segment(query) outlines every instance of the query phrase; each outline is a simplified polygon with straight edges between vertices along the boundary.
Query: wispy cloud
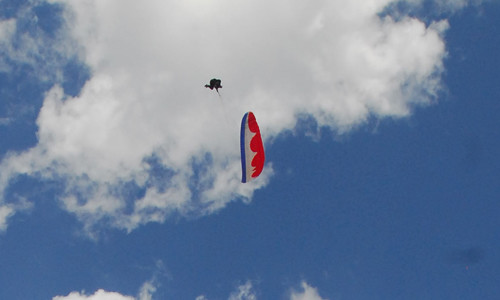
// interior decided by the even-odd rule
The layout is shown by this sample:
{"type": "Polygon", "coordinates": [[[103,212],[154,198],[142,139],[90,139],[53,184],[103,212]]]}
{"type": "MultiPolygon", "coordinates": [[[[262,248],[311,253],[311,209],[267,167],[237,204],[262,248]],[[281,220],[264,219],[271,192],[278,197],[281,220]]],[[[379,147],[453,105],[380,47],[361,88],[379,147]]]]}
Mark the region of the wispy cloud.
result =
{"type": "Polygon", "coordinates": [[[153,298],[153,294],[156,292],[157,288],[155,285],[153,280],[152,280],[144,283],[141,288],[139,294],[137,298],[137,300],[152,300],[153,298]]]}
{"type": "Polygon", "coordinates": [[[255,300],[258,298],[253,290],[253,286],[251,282],[252,281],[247,281],[245,284],[238,286],[237,290],[232,293],[229,297],[228,300],[255,300]]]}
{"type": "Polygon", "coordinates": [[[12,216],[14,214],[15,210],[9,205],[2,205],[4,206],[0,206],[0,230],[4,231],[7,227],[7,222],[8,218],[12,216]]]}
{"type": "MultiPolygon", "coordinates": [[[[229,295],[228,300],[257,300],[258,298],[253,286],[252,281],[249,280],[245,283],[237,286],[233,292],[229,295]]],[[[205,295],[201,295],[196,297],[196,300],[210,300],[205,295]]]]}
{"type": "Polygon", "coordinates": [[[4,54],[10,47],[12,37],[16,30],[16,23],[15,19],[10,19],[6,20],[0,20],[0,53],[4,55],[0,55],[0,71],[3,72],[8,71],[8,63],[5,61],[4,54]]]}

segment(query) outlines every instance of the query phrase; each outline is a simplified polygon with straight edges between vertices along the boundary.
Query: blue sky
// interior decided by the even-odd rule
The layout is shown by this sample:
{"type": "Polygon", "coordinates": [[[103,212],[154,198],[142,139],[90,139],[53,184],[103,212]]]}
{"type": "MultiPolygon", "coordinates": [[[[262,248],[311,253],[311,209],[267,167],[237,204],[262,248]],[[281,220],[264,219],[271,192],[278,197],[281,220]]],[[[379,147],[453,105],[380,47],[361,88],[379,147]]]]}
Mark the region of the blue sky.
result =
{"type": "Polygon", "coordinates": [[[128,1],[0,0],[0,270],[0,299],[110,300],[151,299],[235,300],[276,299],[306,300],[375,299],[496,299],[500,292],[499,169],[500,56],[500,4],[495,1],[400,1],[378,0],[272,3],[263,0],[236,3],[232,1],[128,1]],[[240,184],[239,131],[241,117],[249,109],[255,113],[265,142],[266,166],[262,176],[248,184],[240,184]],[[222,78],[221,98],[202,86],[215,76],[222,78]]]}

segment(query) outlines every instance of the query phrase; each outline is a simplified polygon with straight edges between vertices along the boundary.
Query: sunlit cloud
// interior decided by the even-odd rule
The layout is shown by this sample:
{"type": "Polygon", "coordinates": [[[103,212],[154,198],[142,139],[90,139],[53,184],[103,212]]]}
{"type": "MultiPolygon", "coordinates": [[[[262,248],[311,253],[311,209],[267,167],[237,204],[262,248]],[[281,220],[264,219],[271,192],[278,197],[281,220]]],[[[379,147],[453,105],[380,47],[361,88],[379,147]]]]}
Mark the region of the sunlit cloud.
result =
{"type": "MultiPolygon", "coordinates": [[[[90,233],[103,225],[130,231],[147,222],[162,222],[173,215],[201,216],[218,210],[235,200],[250,201],[255,190],[265,187],[273,177],[272,162],[268,162],[261,177],[249,184],[240,184],[239,129],[241,118],[246,111],[254,111],[266,144],[282,133],[294,129],[300,117],[309,116],[320,126],[341,134],[360,126],[372,118],[401,118],[410,115],[414,107],[430,104],[439,94],[446,50],[443,37],[448,27],[446,19],[427,24],[414,17],[395,18],[381,13],[391,0],[324,1],[307,3],[300,1],[270,3],[259,0],[244,4],[221,0],[206,5],[197,1],[167,2],[158,0],[143,2],[116,0],[100,1],[96,0],[76,1],[52,0],[52,4],[61,7],[63,22],[50,42],[31,38],[27,49],[39,56],[49,49],[48,62],[58,55],[66,58],[77,57],[90,71],[89,78],[76,96],[63,88],[59,64],[50,65],[53,86],[46,94],[37,118],[38,142],[33,148],[5,156],[0,166],[0,189],[6,194],[12,180],[21,173],[42,180],[59,181],[62,187],[58,194],[62,207],[77,217],[90,233]],[[223,80],[222,97],[202,86],[215,75],[223,80]]],[[[15,21],[10,20],[0,26],[0,41],[11,38],[15,21]]],[[[3,223],[16,212],[4,205],[3,223]]]]}

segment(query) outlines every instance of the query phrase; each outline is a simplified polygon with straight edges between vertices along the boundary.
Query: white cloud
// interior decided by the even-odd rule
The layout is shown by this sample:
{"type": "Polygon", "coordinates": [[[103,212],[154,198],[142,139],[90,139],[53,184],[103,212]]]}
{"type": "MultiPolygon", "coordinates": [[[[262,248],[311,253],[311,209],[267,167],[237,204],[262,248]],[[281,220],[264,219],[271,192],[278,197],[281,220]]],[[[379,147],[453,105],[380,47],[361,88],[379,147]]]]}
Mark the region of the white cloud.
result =
{"type": "MultiPolygon", "coordinates": [[[[255,292],[253,286],[252,282],[250,280],[243,284],[242,284],[236,287],[234,291],[229,295],[228,300],[257,300],[257,297],[255,292]]],[[[210,300],[204,295],[200,295],[195,298],[195,300],[210,300]]]]}
{"type": "Polygon", "coordinates": [[[7,222],[9,217],[10,217],[14,214],[14,210],[11,206],[7,205],[2,205],[4,206],[0,206],[0,231],[4,231],[7,227],[7,222]]]}
{"type": "Polygon", "coordinates": [[[52,0],[65,5],[68,33],[61,32],[61,36],[70,36],[63,53],[76,53],[91,69],[92,75],[77,97],[69,97],[57,84],[47,93],[37,121],[39,128],[37,146],[22,153],[9,155],[1,164],[0,187],[6,189],[14,176],[23,173],[43,179],[60,180],[65,188],[60,197],[64,208],[77,216],[90,229],[103,222],[115,227],[131,230],[146,222],[162,222],[173,213],[200,215],[218,210],[234,199],[251,199],[253,192],[267,184],[272,174],[272,164],[268,163],[260,179],[248,184],[240,184],[238,131],[241,118],[246,110],[254,111],[266,141],[286,130],[293,129],[299,115],[310,114],[322,126],[330,127],[333,131],[344,132],[363,123],[372,115],[378,118],[407,116],[415,105],[427,105],[440,88],[440,77],[446,52],[442,35],[447,26],[446,20],[427,26],[417,19],[406,17],[398,21],[378,15],[391,0],[318,1],[309,3],[297,0],[272,2],[258,0],[242,3],[226,0],[218,0],[207,3],[193,0],[179,1],[86,0],[82,1],[52,0]],[[223,79],[222,98],[202,87],[213,75],[223,79]]]}
{"type": "Polygon", "coordinates": [[[154,282],[154,279],[145,282],[141,287],[137,296],[138,297],[123,295],[117,292],[112,292],[106,291],[102,289],[97,290],[94,294],[88,295],[84,292],[72,292],[65,296],[56,296],[51,299],[54,300],[153,300],[153,294],[156,292],[157,288],[154,282]]]}
{"type": "Polygon", "coordinates": [[[16,26],[16,21],[13,19],[9,19],[7,20],[1,20],[0,23],[0,43],[5,43],[9,41],[12,36],[15,32],[16,26]]]}
{"type": "Polygon", "coordinates": [[[16,19],[9,19],[0,21],[0,54],[4,54],[0,56],[0,72],[8,71],[8,63],[4,59],[5,53],[10,51],[10,47],[11,39],[15,32],[16,28],[16,19]]]}
{"type": "Polygon", "coordinates": [[[36,77],[43,82],[60,82],[63,80],[62,69],[69,59],[76,55],[77,47],[71,37],[65,34],[64,30],[51,35],[44,30],[39,26],[38,17],[33,9],[43,1],[35,0],[26,5],[22,5],[12,18],[0,21],[0,72],[12,72],[16,65],[29,65],[32,70],[28,75],[36,77]]]}
{"type": "Polygon", "coordinates": [[[93,294],[88,296],[83,293],[77,292],[72,292],[66,296],[56,296],[51,299],[55,300],[135,300],[134,297],[129,296],[125,296],[115,292],[108,292],[101,289],[100,289],[93,294]]]}
{"type": "Polygon", "coordinates": [[[6,204],[0,205],[0,232],[4,231],[7,229],[8,223],[9,218],[10,218],[14,215],[16,211],[29,211],[33,206],[31,202],[27,201],[24,197],[16,196],[15,195],[13,203],[6,204]]]}
{"type": "Polygon", "coordinates": [[[317,288],[312,287],[305,282],[301,282],[302,291],[292,291],[290,298],[290,300],[325,300],[327,299],[321,297],[318,292],[317,288]]]}
{"type": "Polygon", "coordinates": [[[151,300],[154,298],[152,297],[155,292],[156,292],[157,288],[152,281],[146,281],[142,286],[139,293],[137,300],[151,300]]]}
{"type": "Polygon", "coordinates": [[[258,298],[253,290],[253,286],[251,282],[249,281],[248,281],[244,284],[239,286],[236,291],[235,291],[229,296],[228,300],[255,300],[258,298]]]}

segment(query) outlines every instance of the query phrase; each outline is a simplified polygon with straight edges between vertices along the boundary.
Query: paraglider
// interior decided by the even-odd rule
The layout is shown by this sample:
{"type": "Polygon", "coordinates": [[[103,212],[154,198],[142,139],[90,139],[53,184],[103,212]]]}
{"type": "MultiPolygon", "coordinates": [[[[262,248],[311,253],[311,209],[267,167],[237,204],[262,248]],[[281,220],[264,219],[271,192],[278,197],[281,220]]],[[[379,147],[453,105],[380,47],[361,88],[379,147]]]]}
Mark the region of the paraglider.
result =
{"type": "Polygon", "coordinates": [[[240,143],[241,151],[242,177],[242,182],[245,183],[259,176],[263,170],[265,159],[265,155],[260,130],[253,112],[247,112],[243,117],[241,125],[240,143]]]}
{"type": "Polygon", "coordinates": [[[221,80],[219,79],[214,78],[210,80],[210,84],[206,84],[205,86],[206,88],[210,88],[212,91],[215,88],[218,94],[218,89],[223,87],[221,85],[221,80]]]}
{"type": "MultiPolygon", "coordinates": [[[[250,111],[244,114],[241,124],[240,141],[242,172],[242,177],[241,182],[246,183],[259,176],[263,170],[265,159],[264,149],[259,127],[253,113],[250,111]]],[[[220,79],[214,78],[210,80],[210,84],[205,85],[206,88],[215,89],[219,95],[220,99],[222,100],[218,89],[222,87],[220,79]]]]}

